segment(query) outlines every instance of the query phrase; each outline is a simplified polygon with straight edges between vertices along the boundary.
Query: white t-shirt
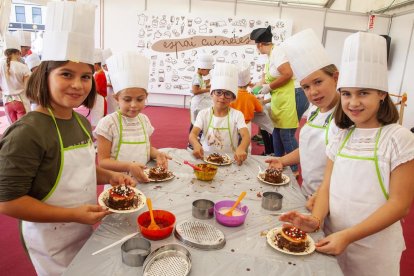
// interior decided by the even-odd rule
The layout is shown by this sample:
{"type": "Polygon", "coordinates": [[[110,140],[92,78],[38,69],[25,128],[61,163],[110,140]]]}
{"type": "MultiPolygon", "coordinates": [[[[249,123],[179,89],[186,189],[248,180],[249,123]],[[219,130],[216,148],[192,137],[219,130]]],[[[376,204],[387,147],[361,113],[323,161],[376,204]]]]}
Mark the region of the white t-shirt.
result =
{"type": "MultiPolygon", "coordinates": [[[[397,124],[391,124],[383,127],[379,141],[377,153],[381,173],[385,183],[388,183],[391,172],[399,165],[414,159],[414,135],[407,129],[397,124]]],[[[342,153],[348,155],[366,157],[373,157],[376,135],[378,131],[378,128],[368,129],[356,128],[351,135],[345,147],[342,149],[342,153]]],[[[347,130],[341,130],[329,143],[326,151],[328,158],[335,161],[339,149],[350,130],[346,129],[347,130]]]]}
{"type": "MultiPolygon", "coordinates": [[[[245,122],[243,113],[230,107],[229,118],[231,135],[233,142],[233,144],[236,148],[238,144],[238,131],[242,128],[248,128],[245,122]]],[[[195,122],[194,127],[200,128],[203,132],[200,143],[201,142],[205,141],[206,137],[205,135],[207,132],[209,126],[210,120],[212,113],[212,108],[206,108],[199,112],[195,122]]],[[[218,117],[213,115],[212,117],[211,124],[213,126],[218,126],[227,125],[227,120],[228,120],[227,116],[222,117],[218,117]]]]}
{"type": "Polygon", "coordinates": [[[280,76],[280,72],[278,71],[278,67],[283,64],[288,62],[288,60],[285,54],[281,48],[277,46],[274,46],[274,47],[269,58],[269,72],[271,76],[275,78],[280,76]]]}
{"type": "MultiPolygon", "coordinates": [[[[108,140],[112,142],[111,153],[111,158],[115,159],[118,146],[119,142],[120,131],[120,127],[118,113],[117,111],[106,116],[99,121],[94,131],[94,135],[100,135],[104,137],[108,140]]],[[[132,118],[121,115],[123,128],[122,137],[123,141],[136,141],[142,139],[143,135],[143,131],[142,126],[138,117],[139,116],[143,123],[147,134],[150,137],[154,131],[154,129],[150,122],[148,118],[145,114],[140,113],[137,117],[132,118]]]]}
{"type": "Polygon", "coordinates": [[[30,76],[31,72],[27,66],[27,65],[21,63],[16,61],[11,61],[10,64],[10,71],[9,69],[10,74],[7,74],[7,60],[3,58],[0,62],[0,86],[3,92],[3,95],[18,95],[24,91],[24,77],[30,76]]]}

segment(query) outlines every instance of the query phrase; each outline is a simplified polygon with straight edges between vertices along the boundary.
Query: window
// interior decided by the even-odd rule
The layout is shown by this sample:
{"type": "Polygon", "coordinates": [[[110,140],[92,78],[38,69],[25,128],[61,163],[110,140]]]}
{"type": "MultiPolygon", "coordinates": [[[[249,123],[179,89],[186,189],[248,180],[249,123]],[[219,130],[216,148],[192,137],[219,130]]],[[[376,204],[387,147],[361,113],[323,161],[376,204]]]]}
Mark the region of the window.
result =
{"type": "Polygon", "coordinates": [[[16,22],[26,22],[25,17],[25,7],[23,6],[15,6],[16,18],[16,22]]]}
{"type": "Polygon", "coordinates": [[[42,17],[41,8],[37,7],[32,7],[32,16],[33,22],[31,23],[38,24],[42,24],[42,17]]]}

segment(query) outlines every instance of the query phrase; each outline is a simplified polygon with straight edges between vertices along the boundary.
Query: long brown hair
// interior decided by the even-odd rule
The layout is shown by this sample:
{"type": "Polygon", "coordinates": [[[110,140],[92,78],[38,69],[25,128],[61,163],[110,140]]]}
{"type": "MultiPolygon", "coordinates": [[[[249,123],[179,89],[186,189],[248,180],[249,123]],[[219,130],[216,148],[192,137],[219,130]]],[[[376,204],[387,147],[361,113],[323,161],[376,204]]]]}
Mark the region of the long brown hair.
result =
{"type": "MultiPolygon", "coordinates": [[[[384,100],[381,100],[379,109],[376,116],[378,122],[384,125],[392,124],[397,122],[399,118],[399,114],[397,109],[394,104],[387,92],[379,91],[377,93],[386,93],[384,100]]],[[[336,107],[336,110],[334,116],[336,125],[342,129],[346,129],[354,125],[350,118],[346,115],[341,106],[341,97],[340,97],[336,107]]]]}
{"type": "MultiPolygon", "coordinates": [[[[70,61],[42,61],[38,68],[32,73],[28,81],[25,92],[27,97],[32,101],[44,107],[49,108],[51,107],[50,91],[48,85],[48,78],[51,71],[64,65],[70,61]]],[[[92,108],[95,102],[97,92],[96,91],[96,87],[94,79],[92,77],[92,87],[90,92],[87,97],[82,104],[86,107],[90,109],[92,108]]],[[[94,70],[93,65],[89,65],[93,74],[94,70]]]]}
{"type": "Polygon", "coordinates": [[[18,54],[21,52],[17,49],[6,49],[4,52],[5,57],[6,55],[7,72],[6,72],[8,77],[10,74],[10,68],[12,56],[14,54],[18,54]]]}

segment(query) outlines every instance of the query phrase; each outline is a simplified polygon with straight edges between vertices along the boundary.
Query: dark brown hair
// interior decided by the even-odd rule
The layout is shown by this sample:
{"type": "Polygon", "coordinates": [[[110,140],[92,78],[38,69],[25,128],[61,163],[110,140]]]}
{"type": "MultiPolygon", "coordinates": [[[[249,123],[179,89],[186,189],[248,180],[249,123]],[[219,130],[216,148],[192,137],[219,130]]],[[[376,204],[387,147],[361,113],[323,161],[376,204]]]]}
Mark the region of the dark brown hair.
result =
{"type": "MultiPolygon", "coordinates": [[[[65,65],[70,61],[42,61],[38,67],[31,75],[27,83],[25,92],[27,97],[32,101],[44,107],[49,108],[51,107],[50,91],[48,85],[48,78],[51,71],[65,65]]],[[[94,79],[92,77],[92,87],[90,92],[87,97],[82,104],[83,105],[88,108],[91,109],[94,105],[97,92],[96,91],[96,87],[94,79]]],[[[89,65],[93,74],[94,70],[93,65],[89,65]]]]}
{"type": "MultiPolygon", "coordinates": [[[[379,123],[386,125],[398,122],[399,114],[397,109],[394,104],[387,92],[378,91],[378,93],[386,93],[385,99],[380,101],[380,106],[376,116],[379,123]]],[[[342,129],[346,129],[354,125],[350,118],[346,115],[341,106],[341,98],[339,98],[334,114],[335,122],[338,127],[342,129]]]]}
{"type": "Polygon", "coordinates": [[[4,52],[5,57],[6,55],[7,72],[6,72],[8,77],[10,75],[10,71],[11,57],[13,54],[17,54],[21,52],[17,49],[6,49],[4,52]]]}

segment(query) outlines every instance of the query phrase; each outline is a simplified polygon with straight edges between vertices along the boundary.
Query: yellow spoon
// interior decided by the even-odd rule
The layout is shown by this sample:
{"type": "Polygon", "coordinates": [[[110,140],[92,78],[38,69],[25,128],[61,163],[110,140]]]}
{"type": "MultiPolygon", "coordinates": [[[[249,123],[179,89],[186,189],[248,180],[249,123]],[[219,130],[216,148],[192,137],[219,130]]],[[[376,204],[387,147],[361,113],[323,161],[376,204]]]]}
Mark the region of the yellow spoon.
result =
{"type": "Polygon", "coordinates": [[[226,216],[230,216],[234,215],[232,213],[237,206],[245,196],[246,194],[246,192],[242,192],[235,203],[234,204],[230,209],[229,211],[225,213],[226,216]]]}
{"type": "Polygon", "coordinates": [[[147,197],[147,198],[146,202],[150,213],[151,222],[150,224],[147,228],[150,230],[159,230],[160,228],[156,223],[154,219],[153,211],[152,208],[152,204],[151,199],[147,197]]]}

